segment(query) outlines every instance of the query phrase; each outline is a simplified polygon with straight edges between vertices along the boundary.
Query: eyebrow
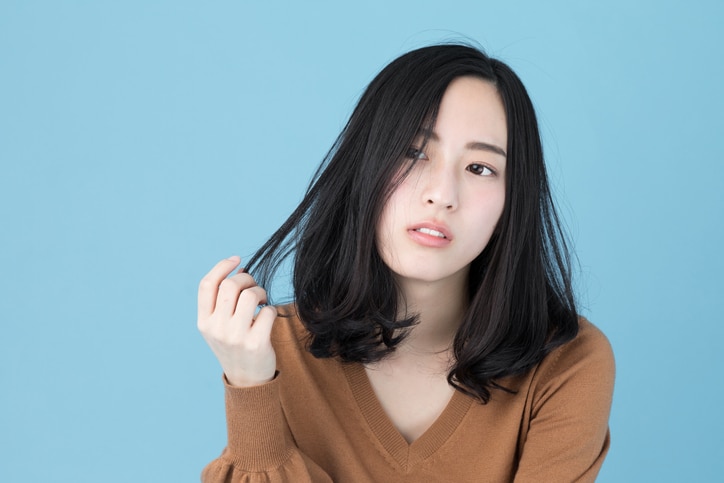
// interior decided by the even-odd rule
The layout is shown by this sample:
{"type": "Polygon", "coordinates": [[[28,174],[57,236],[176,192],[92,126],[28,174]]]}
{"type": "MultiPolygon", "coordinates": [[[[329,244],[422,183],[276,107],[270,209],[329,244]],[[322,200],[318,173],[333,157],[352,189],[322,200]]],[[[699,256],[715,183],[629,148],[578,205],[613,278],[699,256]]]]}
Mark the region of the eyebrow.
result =
{"type": "MultiPolygon", "coordinates": [[[[466,144],[465,148],[469,150],[477,150],[491,152],[502,156],[507,158],[506,152],[500,147],[494,144],[478,141],[474,141],[466,144]]],[[[427,129],[422,129],[419,131],[419,135],[439,143],[439,136],[434,131],[427,129]]]]}

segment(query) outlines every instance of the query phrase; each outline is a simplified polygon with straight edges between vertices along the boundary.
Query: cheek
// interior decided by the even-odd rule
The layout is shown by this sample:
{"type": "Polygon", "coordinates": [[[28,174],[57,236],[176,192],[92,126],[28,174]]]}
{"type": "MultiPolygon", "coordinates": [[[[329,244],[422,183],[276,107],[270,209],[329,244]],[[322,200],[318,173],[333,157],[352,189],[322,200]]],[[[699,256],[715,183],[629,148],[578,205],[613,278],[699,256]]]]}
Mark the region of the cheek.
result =
{"type": "Polygon", "coordinates": [[[385,210],[378,221],[375,231],[375,241],[378,253],[382,254],[385,250],[385,248],[388,244],[389,236],[389,229],[385,210]]]}
{"type": "Polygon", "coordinates": [[[499,194],[495,201],[494,222],[495,227],[496,231],[500,222],[505,206],[505,191],[499,194]]]}
{"type": "Polygon", "coordinates": [[[392,237],[394,232],[395,220],[395,214],[396,210],[391,197],[385,205],[375,228],[375,236],[378,252],[384,257],[385,252],[387,252],[392,242],[392,237]]]}
{"type": "Polygon", "coordinates": [[[403,181],[389,197],[384,206],[377,225],[377,233],[378,237],[384,232],[388,232],[401,225],[405,222],[405,218],[409,212],[411,196],[409,184],[403,181]]]}
{"type": "Polygon", "coordinates": [[[505,205],[505,194],[503,188],[501,190],[486,194],[485,196],[481,196],[476,201],[475,205],[479,207],[478,212],[478,216],[477,229],[481,236],[485,241],[486,246],[490,237],[494,234],[498,227],[505,205]]]}
{"type": "Polygon", "coordinates": [[[375,239],[378,253],[386,264],[390,264],[396,252],[395,248],[400,242],[405,233],[405,229],[409,220],[410,196],[408,186],[403,182],[391,195],[385,204],[379,219],[375,228],[375,239]]]}

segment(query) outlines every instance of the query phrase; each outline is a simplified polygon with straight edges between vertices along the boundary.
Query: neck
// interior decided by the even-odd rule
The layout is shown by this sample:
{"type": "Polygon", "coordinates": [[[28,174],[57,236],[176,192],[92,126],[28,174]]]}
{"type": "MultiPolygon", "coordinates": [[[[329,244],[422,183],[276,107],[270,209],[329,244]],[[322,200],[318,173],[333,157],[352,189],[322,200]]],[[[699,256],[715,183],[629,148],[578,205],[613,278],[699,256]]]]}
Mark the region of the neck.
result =
{"type": "Polygon", "coordinates": [[[447,352],[450,348],[468,305],[467,284],[467,272],[445,279],[447,280],[430,283],[418,281],[406,281],[399,284],[402,292],[401,303],[403,316],[405,307],[408,314],[418,314],[418,323],[400,345],[399,349],[422,353],[432,353],[447,352]]]}

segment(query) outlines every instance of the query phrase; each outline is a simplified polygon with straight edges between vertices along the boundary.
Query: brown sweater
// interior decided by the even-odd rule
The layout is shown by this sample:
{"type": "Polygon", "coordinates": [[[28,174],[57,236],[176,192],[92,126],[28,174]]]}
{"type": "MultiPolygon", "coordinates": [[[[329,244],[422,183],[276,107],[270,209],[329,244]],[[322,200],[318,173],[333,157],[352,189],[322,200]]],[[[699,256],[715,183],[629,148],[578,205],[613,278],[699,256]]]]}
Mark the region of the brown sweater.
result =
{"type": "Polygon", "coordinates": [[[226,387],[228,445],[220,457],[209,464],[202,473],[203,482],[353,482],[553,482],[594,481],[609,446],[608,421],[614,381],[614,363],[611,348],[605,336],[589,322],[582,320],[579,334],[574,340],[550,353],[540,364],[524,375],[500,381],[504,386],[516,390],[514,395],[494,389],[490,402],[484,405],[457,391],[435,423],[410,445],[388,419],[375,395],[362,365],[342,363],[335,359],[316,359],[304,349],[305,330],[297,318],[280,318],[275,322],[272,339],[277,355],[278,376],[270,383],[250,388],[226,387]]]}

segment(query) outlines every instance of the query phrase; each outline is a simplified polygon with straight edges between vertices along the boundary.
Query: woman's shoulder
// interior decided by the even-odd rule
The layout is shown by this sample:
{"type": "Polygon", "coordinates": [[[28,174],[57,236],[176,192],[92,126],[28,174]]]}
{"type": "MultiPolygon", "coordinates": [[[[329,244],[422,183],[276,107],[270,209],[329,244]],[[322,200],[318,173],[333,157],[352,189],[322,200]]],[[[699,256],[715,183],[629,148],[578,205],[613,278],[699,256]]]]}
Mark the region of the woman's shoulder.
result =
{"type": "Polygon", "coordinates": [[[277,306],[278,315],[272,329],[271,341],[275,351],[277,360],[277,366],[282,384],[282,391],[291,394],[300,391],[300,387],[312,388],[317,387],[331,388],[339,385],[340,378],[344,377],[339,361],[335,358],[316,358],[308,349],[310,334],[301,320],[294,304],[277,306]]]}
{"type": "Polygon", "coordinates": [[[578,333],[576,337],[560,348],[564,350],[590,349],[612,353],[611,345],[606,335],[595,325],[590,321],[581,315],[578,320],[578,333]]]}
{"type": "Polygon", "coordinates": [[[294,303],[284,304],[277,306],[277,317],[272,328],[271,341],[277,356],[278,365],[285,365],[286,363],[307,365],[316,364],[314,356],[309,352],[308,348],[310,341],[310,334],[301,319],[294,303]]]}
{"type": "Polygon", "coordinates": [[[272,341],[276,343],[281,343],[295,341],[299,341],[304,342],[308,336],[308,332],[301,321],[297,312],[295,304],[290,303],[277,306],[277,316],[272,329],[272,341]]]}
{"type": "Polygon", "coordinates": [[[570,352],[582,355],[585,354],[591,354],[605,359],[609,359],[613,360],[613,351],[609,340],[605,334],[595,325],[584,317],[579,317],[579,328],[577,336],[572,340],[557,349],[562,352],[570,352]]]}
{"type": "Polygon", "coordinates": [[[607,337],[599,328],[584,317],[579,317],[579,331],[573,339],[552,350],[541,362],[536,371],[538,379],[549,380],[554,378],[567,380],[571,378],[584,382],[590,378],[604,383],[609,382],[612,386],[615,373],[615,362],[612,347],[607,337]]]}

